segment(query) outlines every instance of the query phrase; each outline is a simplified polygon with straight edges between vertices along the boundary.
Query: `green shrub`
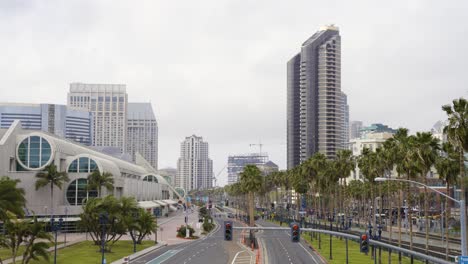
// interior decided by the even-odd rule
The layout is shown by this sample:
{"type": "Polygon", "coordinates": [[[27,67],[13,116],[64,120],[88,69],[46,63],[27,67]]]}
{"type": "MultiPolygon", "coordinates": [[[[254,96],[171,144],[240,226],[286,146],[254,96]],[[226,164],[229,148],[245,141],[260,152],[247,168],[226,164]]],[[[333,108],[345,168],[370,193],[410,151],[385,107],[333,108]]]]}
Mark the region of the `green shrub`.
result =
{"type": "MultiPolygon", "coordinates": [[[[177,237],[186,237],[186,226],[184,226],[186,225],[182,226],[178,229],[177,233],[177,237]]],[[[189,237],[192,237],[195,232],[195,230],[190,226],[188,226],[189,232],[189,237]]]]}
{"type": "Polygon", "coordinates": [[[214,224],[209,222],[209,219],[213,219],[210,217],[206,217],[205,216],[203,225],[203,229],[205,232],[209,232],[213,229],[215,225],[214,224]]]}

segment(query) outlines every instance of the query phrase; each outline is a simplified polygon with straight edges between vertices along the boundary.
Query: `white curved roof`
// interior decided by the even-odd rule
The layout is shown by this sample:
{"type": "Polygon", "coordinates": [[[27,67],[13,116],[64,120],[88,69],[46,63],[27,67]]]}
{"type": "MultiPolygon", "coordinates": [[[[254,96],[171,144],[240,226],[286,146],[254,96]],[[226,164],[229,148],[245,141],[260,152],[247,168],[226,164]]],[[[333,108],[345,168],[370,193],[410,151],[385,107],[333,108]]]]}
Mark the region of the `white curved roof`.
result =
{"type": "Polygon", "coordinates": [[[142,175],[150,173],[142,167],[132,163],[114,157],[94,150],[90,148],[75,142],[57,137],[51,134],[41,131],[35,131],[27,134],[23,134],[17,138],[17,143],[21,142],[22,139],[29,136],[35,135],[43,137],[50,142],[53,147],[53,151],[63,153],[67,155],[76,157],[83,156],[82,154],[87,154],[98,162],[102,165],[104,171],[108,171],[116,175],[120,175],[120,173],[125,173],[137,175],[142,175]]]}

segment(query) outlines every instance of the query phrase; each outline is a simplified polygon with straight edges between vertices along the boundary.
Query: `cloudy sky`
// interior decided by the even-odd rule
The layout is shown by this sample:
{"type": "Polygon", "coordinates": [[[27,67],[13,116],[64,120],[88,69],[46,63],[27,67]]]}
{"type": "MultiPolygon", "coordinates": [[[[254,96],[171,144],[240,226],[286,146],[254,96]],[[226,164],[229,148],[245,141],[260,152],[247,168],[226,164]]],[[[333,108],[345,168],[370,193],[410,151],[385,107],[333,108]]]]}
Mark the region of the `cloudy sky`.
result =
{"type": "MultiPolygon", "coordinates": [[[[42,1],[0,1],[0,102],[65,103],[69,82],[102,83],[126,83],[130,102],[152,102],[158,119],[160,132],[159,167],[175,166],[179,153],[180,142],[187,136],[194,134],[201,136],[210,143],[210,155],[214,161],[215,175],[227,164],[227,155],[257,151],[259,147],[250,147],[248,144],[262,142],[271,159],[285,169],[286,163],[286,61],[299,51],[300,45],[322,25],[332,23],[340,27],[342,39],[342,89],[347,93],[352,120],[361,120],[366,123],[379,122],[395,127],[407,127],[413,131],[429,130],[436,121],[445,118],[440,107],[455,98],[468,95],[468,1],[373,1],[301,1],[267,0],[159,1],[73,0],[42,1]]],[[[226,183],[226,172],[221,172],[220,184],[226,183]]]]}

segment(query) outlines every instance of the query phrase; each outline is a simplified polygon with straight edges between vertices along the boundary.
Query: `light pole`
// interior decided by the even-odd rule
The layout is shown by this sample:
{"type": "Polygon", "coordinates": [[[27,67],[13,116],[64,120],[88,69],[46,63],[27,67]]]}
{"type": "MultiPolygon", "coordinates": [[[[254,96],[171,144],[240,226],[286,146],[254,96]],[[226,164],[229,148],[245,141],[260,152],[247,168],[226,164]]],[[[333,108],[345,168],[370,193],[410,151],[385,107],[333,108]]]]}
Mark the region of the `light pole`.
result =
{"type": "Polygon", "coordinates": [[[63,223],[63,219],[61,217],[58,224],[56,223],[54,218],[51,218],[51,231],[55,233],[54,240],[54,264],[58,263],[57,262],[57,236],[58,230],[59,232],[61,228],[63,223]]]}
{"type": "MultiPolygon", "coordinates": [[[[67,240],[66,237],[67,231],[65,225],[64,228],[64,244],[66,245],[67,240]]],[[[68,207],[65,207],[65,222],[68,221],[68,207]]]]}
{"type": "Polygon", "coordinates": [[[455,202],[460,206],[460,213],[461,235],[461,248],[462,256],[467,256],[467,252],[466,247],[467,243],[466,238],[466,214],[465,201],[464,199],[460,200],[457,200],[431,187],[419,182],[410,180],[403,179],[391,178],[378,177],[373,181],[377,182],[392,181],[398,181],[411,183],[423,186],[455,202]]]}

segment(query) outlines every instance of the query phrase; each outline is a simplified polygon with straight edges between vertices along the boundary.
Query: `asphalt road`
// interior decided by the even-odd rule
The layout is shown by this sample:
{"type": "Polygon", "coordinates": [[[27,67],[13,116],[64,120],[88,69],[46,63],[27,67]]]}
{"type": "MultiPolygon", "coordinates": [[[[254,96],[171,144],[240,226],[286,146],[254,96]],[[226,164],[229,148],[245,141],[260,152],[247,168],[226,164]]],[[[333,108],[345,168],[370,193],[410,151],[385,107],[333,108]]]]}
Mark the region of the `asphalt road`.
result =
{"type": "MultiPolygon", "coordinates": [[[[320,256],[308,247],[308,245],[301,241],[300,243],[292,243],[290,236],[289,231],[282,231],[264,230],[257,233],[257,237],[263,245],[267,253],[266,259],[265,263],[272,264],[298,264],[307,263],[320,264],[325,263],[320,256]]],[[[256,221],[259,225],[267,227],[275,227],[276,225],[269,222],[261,221],[256,221]]]]}
{"type": "Polygon", "coordinates": [[[223,229],[222,226],[225,219],[219,218],[214,218],[218,223],[217,230],[205,238],[176,245],[166,246],[132,261],[131,264],[160,264],[158,263],[171,264],[222,264],[231,263],[237,253],[243,250],[236,242],[237,236],[238,236],[235,231],[233,241],[224,241],[223,229]]]}

